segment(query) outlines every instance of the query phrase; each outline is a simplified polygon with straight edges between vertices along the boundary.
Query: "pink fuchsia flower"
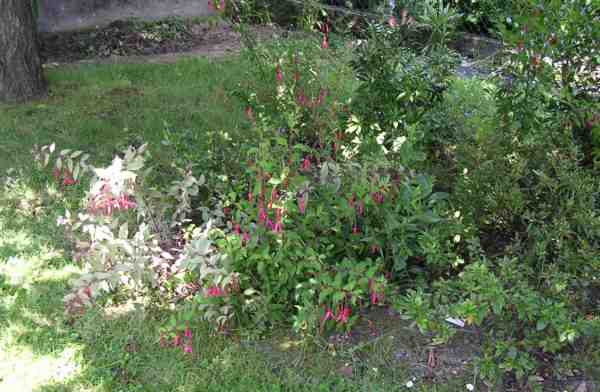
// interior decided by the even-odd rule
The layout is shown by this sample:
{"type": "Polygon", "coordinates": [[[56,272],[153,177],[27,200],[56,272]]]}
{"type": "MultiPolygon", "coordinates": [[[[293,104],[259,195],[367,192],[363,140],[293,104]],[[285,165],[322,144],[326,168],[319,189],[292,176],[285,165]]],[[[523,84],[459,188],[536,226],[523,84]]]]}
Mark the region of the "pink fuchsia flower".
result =
{"type": "Polygon", "coordinates": [[[327,307],[325,310],[324,314],[321,318],[321,323],[323,323],[329,320],[331,320],[335,319],[335,317],[331,309],[327,307]]]}
{"type": "Polygon", "coordinates": [[[304,172],[307,172],[311,170],[311,162],[309,157],[305,157],[302,162],[300,170],[304,172]]]}
{"type": "Polygon", "coordinates": [[[173,345],[177,347],[181,345],[181,337],[178,333],[174,336],[173,341],[173,345]]]}
{"type": "Polygon", "coordinates": [[[270,210],[273,206],[273,203],[277,201],[278,197],[278,193],[276,188],[275,185],[272,189],[271,194],[271,198],[268,206],[270,210]]]}
{"type": "Polygon", "coordinates": [[[306,98],[303,90],[301,89],[300,89],[297,94],[296,97],[296,103],[300,106],[306,106],[306,98]]]}
{"type": "Polygon", "coordinates": [[[185,338],[190,339],[192,339],[192,332],[190,328],[186,328],[184,331],[184,334],[185,338]]]}
{"type": "Polygon", "coordinates": [[[324,49],[328,49],[329,47],[328,37],[327,34],[324,34],[323,39],[321,43],[321,48],[324,49]]]}
{"type": "Polygon", "coordinates": [[[245,230],[242,236],[242,244],[244,244],[250,241],[250,237],[248,232],[246,231],[245,230]]]}
{"type": "Polygon", "coordinates": [[[282,222],[282,213],[281,209],[276,209],[275,214],[275,222],[276,223],[272,224],[272,228],[271,228],[274,233],[280,233],[283,231],[282,222]]]}
{"type": "Polygon", "coordinates": [[[76,184],[77,181],[73,178],[71,173],[67,170],[65,170],[64,175],[63,181],[63,185],[68,186],[70,186],[76,184]]]}
{"type": "Polygon", "coordinates": [[[373,280],[369,280],[370,301],[372,305],[380,304],[384,303],[385,299],[385,295],[384,288],[383,286],[378,287],[374,284],[373,280]]]}
{"type": "Polygon", "coordinates": [[[362,216],[364,212],[364,201],[361,201],[356,204],[356,213],[360,216],[362,216]]]}
{"type": "Polygon", "coordinates": [[[300,214],[302,214],[302,216],[305,212],[306,204],[306,197],[304,196],[302,196],[298,198],[298,206],[300,214]]]}
{"type": "Polygon", "coordinates": [[[239,235],[241,233],[241,229],[240,224],[236,224],[238,223],[234,224],[233,230],[234,234],[239,235]]]}
{"type": "Polygon", "coordinates": [[[183,351],[188,354],[193,354],[193,349],[191,343],[187,342],[183,348],[183,351]]]}
{"type": "Polygon", "coordinates": [[[215,285],[216,286],[212,286],[206,290],[206,297],[221,297],[224,295],[224,291],[219,287],[215,285]]]}
{"type": "Polygon", "coordinates": [[[381,204],[384,202],[385,198],[383,193],[379,191],[377,192],[372,192],[371,195],[372,200],[377,204],[381,204]]]}
{"type": "Polygon", "coordinates": [[[273,225],[272,229],[273,233],[275,233],[277,234],[282,232],[283,230],[283,228],[281,222],[277,222],[273,225]]]}
{"type": "Polygon", "coordinates": [[[275,78],[277,82],[282,82],[283,80],[283,76],[281,68],[282,67],[278,64],[276,67],[275,74],[275,78]]]}
{"type": "Polygon", "coordinates": [[[274,222],[270,219],[267,219],[265,227],[266,226],[269,230],[273,230],[274,226],[274,222]]]}
{"type": "Polygon", "coordinates": [[[338,306],[337,316],[336,314],[335,319],[338,322],[343,324],[348,322],[348,320],[351,315],[351,309],[348,305],[338,306]]]}
{"type": "Polygon", "coordinates": [[[390,16],[387,21],[389,26],[393,28],[397,27],[397,21],[395,17],[394,16],[390,16]]]}
{"type": "Polygon", "coordinates": [[[261,207],[259,211],[259,214],[258,218],[260,223],[265,223],[267,220],[267,215],[266,211],[264,207],[261,207]]]}
{"type": "MultiPolygon", "coordinates": [[[[219,3],[216,4],[216,11],[223,11],[225,8],[225,0],[219,0],[219,3]]],[[[215,7],[214,0],[208,0],[208,6],[209,10],[215,10],[215,7]]]]}
{"type": "Polygon", "coordinates": [[[355,223],[352,227],[352,233],[353,235],[357,235],[359,234],[359,230],[357,225],[355,223]]]}
{"type": "Polygon", "coordinates": [[[123,210],[124,210],[136,207],[136,204],[129,200],[129,196],[127,194],[123,193],[117,198],[118,209],[123,210]]]}

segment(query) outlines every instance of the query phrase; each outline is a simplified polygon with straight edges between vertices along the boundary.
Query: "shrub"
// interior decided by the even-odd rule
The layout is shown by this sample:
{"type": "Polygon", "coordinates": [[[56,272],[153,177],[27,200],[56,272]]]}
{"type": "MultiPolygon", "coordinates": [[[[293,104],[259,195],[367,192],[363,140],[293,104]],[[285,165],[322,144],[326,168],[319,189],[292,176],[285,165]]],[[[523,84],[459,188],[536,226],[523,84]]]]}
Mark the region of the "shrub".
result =
{"type": "MultiPolygon", "coordinates": [[[[422,330],[436,333],[436,340],[445,341],[452,335],[444,320],[450,314],[482,329],[486,337],[485,351],[477,367],[488,384],[508,382],[519,388],[536,388],[536,376],[549,377],[546,363],[568,367],[571,351],[597,342],[598,325],[589,291],[595,286],[600,261],[598,230],[599,225],[598,194],[600,187],[594,167],[586,156],[590,139],[581,137],[581,115],[594,112],[596,103],[589,93],[594,85],[593,76],[586,71],[596,60],[584,59],[569,51],[574,43],[593,54],[595,50],[585,44],[597,33],[587,26],[576,32],[566,28],[564,49],[547,28],[549,19],[562,23],[591,23],[592,13],[585,2],[553,3],[541,10],[536,2],[528,2],[514,18],[514,30],[505,32],[505,44],[512,48],[493,93],[496,106],[495,129],[486,121],[475,128],[461,116],[443,128],[445,136],[435,138],[438,147],[448,152],[441,163],[454,169],[447,171],[453,177],[447,180],[451,205],[463,214],[465,223],[479,238],[468,238],[464,256],[466,266],[457,279],[439,280],[428,289],[413,291],[397,304],[422,330]],[[567,64],[559,61],[568,53],[575,57],[567,64]]],[[[444,103],[447,111],[453,103],[444,103]]]]}

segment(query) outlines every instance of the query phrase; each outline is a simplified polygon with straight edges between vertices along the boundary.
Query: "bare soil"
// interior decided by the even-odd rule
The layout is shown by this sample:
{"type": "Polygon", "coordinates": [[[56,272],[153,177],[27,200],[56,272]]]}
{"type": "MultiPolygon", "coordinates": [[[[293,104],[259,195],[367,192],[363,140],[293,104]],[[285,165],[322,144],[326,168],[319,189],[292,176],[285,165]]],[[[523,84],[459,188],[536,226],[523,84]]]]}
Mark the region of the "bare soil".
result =
{"type": "MultiPolygon", "coordinates": [[[[241,47],[240,35],[230,24],[223,22],[167,22],[160,24],[143,26],[133,21],[119,21],[102,28],[75,32],[45,33],[41,35],[41,51],[46,67],[79,62],[108,64],[115,63],[172,63],[181,57],[204,57],[215,58],[238,52],[241,47]],[[170,23],[185,23],[185,25],[170,25],[170,23]]],[[[270,26],[255,26],[251,28],[260,40],[276,39],[285,32],[280,29],[270,26]]]]}

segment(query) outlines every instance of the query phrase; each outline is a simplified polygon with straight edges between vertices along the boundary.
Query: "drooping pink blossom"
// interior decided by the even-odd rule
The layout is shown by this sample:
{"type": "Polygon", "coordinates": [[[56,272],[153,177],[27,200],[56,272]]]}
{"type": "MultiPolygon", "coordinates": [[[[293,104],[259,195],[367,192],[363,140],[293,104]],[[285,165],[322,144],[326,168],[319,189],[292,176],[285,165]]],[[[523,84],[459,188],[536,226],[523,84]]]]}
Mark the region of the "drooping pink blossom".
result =
{"type": "Polygon", "coordinates": [[[283,227],[281,222],[275,222],[275,223],[272,228],[273,233],[275,233],[277,234],[282,232],[283,231],[283,227]]]}
{"type": "Polygon", "coordinates": [[[275,219],[275,223],[272,226],[272,231],[277,234],[277,233],[281,233],[283,231],[282,220],[282,213],[281,209],[276,209],[275,213],[276,215],[275,219]]]}
{"type": "Polygon", "coordinates": [[[207,289],[206,294],[207,297],[221,297],[224,295],[224,291],[219,287],[215,285],[216,286],[212,286],[207,289]]]}
{"type": "Polygon", "coordinates": [[[305,157],[302,162],[301,166],[300,171],[305,172],[307,172],[311,170],[311,162],[309,157],[305,157]]]}
{"type": "Polygon", "coordinates": [[[306,204],[306,197],[304,196],[302,196],[297,199],[299,211],[302,216],[305,212],[306,204]]]}
{"type": "Polygon", "coordinates": [[[321,44],[321,48],[324,49],[328,49],[329,47],[328,37],[325,33],[324,35],[321,44]]]}
{"type": "Polygon", "coordinates": [[[117,201],[118,205],[118,209],[124,210],[136,207],[136,204],[134,203],[130,200],[128,195],[124,193],[123,193],[118,197],[117,201]]]}
{"type": "Polygon", "coordinates": [[[177,347],[181,345],[181,337],[178,333],[174,336],[173,341],[173,345],[177,347]]]}
{"type": "Polygon", "coordinates": [[[259,211],[259,217],[258,215],[259,223],[265,223],[267,220],[267,215],[266,211],[264,207],[261,207],[259,211]]]}
{"type": "Polygon", "coordinates": [[[281,68],[282,67],[278,64],[276,67],[275,74],[275,78],[277,82],[282,82],[283,80],[283,76],[281,68]]]}
{"type": "Polygon", "coordinates": [[[271,197],[268,208],[270,209],[273,207],[273,203],[277,201],[278,197],[278,193],[275,185],[272,189],[271,193],[271,197]]]}
{"type": "Polygon", "coordinates": [[[362,216],[364,212],[364,201],[361,200],[361,201],[356,204],[356,211],[357,215],[362,216]]]}
{"type": "Polygon", "coordinates": [[[381,304],[385,302],[385,295],[384,288],[382,287],[376,287],[376,286],[373,282],[373,280],[369,280],[370,301],[372,305],[381,304]]]}
{"type": "Polygon", "coordinates": [[[300,106],[306,106],[306,97],[303,90],[301,89],[300,89],[297,94],[296,97],[296,103],[300,106]]]}
{"type": "Polygon", "coordinates": [[[352,227],[352,234],[354,235],[358,235],[359,233],[358,227],[355,223],[352,227]]]}
{"type": "Polygon", "coordinates": [[[266,226],[269,230],[273,230],[274,228],[274,223],[269,217],[266,222],[266,226]]]}
{"type": "Polygon", "coordinates": [[[91,213],[96,214],[100,213],[106,215],[111,215],[114,210],[125,210],[136,207],[135,203],[131,201],[126,193],[122,193],[117,196],[113,195],[108,184],[101,188],[101,192],[91,197],[88,205],[88,209],[91,213]]]}
{"type": "Polygon", "coordinates": [[[338,306],[337,315],[336,313],[335,320],[338,322],[343,324],[348,322],[348,320],[351,315],[351,309],[348,305],[344,305],[342,306],[338,306]]]}
{"type": "Polygon", "coordinates": [[[64,171],[63,185],[68,186],[70,186],[76,184],[77,182],[72,176],[72,174],[67,170],[64,171]]]}
{"type": "Polygon", "coordinates": [[[377,204],[381,204],[383,203],[385,198],[383,193],[379,191],[375,192],[372,192],[371,195],[372,200],[377,204]]]}
{"type": "Polygon", "coordinates": [[[248,232],[246,231],[245,230],[242,236],[242,244],[245,244],[250,241],[250,237],[248,232]]]}
{"type": "Polygon", "coordinates": [[[190,339],[192,339],[192,332],[190,328],[186,328],[184,331],[184,334],[185,338],[190,339]]]}
{"type": "Polygon", "coordinates": [[[332,311],[329,307],[327,307],[324,314],[321,318],[321,323],[323,323],[329,320],[331,320],[335,319],[335,317],[332,311]]]}
{"type": "Polygon", "coordinates": [[[183,349],[183,351],[187,354],[193,354],[193,349],[191,343],[186,343],[183,349]]]}
{"type": "Polygon", "coordinates": [[[233,230],[234,234],[239,235],[241,233],[241,229],[240,224],[236,223],[237,224],[234,224],[233,230]]]}

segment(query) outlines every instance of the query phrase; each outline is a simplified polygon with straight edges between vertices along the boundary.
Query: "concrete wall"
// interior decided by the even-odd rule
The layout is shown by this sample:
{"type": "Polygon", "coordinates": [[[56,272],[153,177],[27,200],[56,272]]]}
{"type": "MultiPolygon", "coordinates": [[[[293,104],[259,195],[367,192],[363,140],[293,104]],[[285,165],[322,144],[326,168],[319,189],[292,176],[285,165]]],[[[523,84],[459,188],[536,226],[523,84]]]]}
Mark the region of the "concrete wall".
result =
{"type": "Polygon", "coordinates": [[[40,31],[47,32],[66,31],[89,28],[108,24],[116,20],[134,17],[149,20],[162,18],[170,16],[182,16],[189,17],[210,15],[207,0],[39,0],[40,14],[38,25],[40,31]]]}

